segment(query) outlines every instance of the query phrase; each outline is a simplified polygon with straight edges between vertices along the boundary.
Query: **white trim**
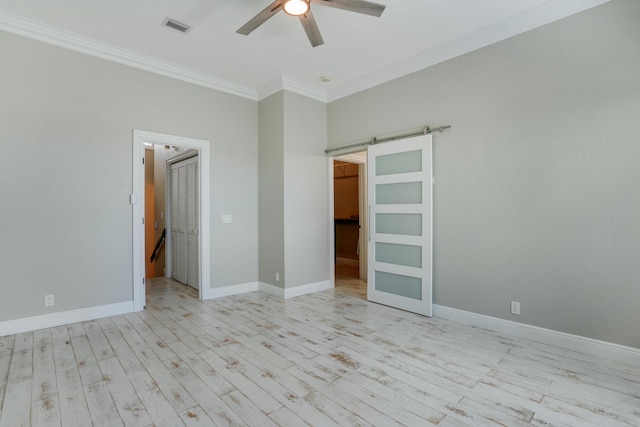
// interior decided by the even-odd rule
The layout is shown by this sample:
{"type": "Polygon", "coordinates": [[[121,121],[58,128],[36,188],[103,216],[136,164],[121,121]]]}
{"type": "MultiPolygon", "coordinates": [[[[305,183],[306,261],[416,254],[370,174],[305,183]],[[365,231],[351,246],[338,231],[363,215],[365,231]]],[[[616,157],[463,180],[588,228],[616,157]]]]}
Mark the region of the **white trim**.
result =
{"type": "Polygon", "coordinates": [[[368,246],[367,237],[369,232],[368,229],[368,216],[366,215],[368,203],[368,183],[367,178],[368,174],[367,170],[368,166],[366,162],[366,152],[364,152],[365,161],[358,164],[358,177],[359,181],[358,186],[359,222],[359,278],[366,282],[368,279],[368,246]]]}
{"type": "Polygon", "coordinates": [[[100,318],[125,314],[133,312],[133,301],[123,302],[93,307],[54,313],[0,322],[0,336],[10,335],[63,325],[92,320],[100,318]]]}
{"type": "Polygon", "coordinates": [[[334,156],[328,156],[328,169],[329,201],[328,205],[329,213],[329,237],[328,235],[329,243],[329,273],[331,288],[335,287],[335,260],[336,256],[335,251],[335,211],[334,200],[335,196],[334,179],[334,174],[335,170],[334,165],[334,156]]]}
{"type": "Polygon", "coordinates": [[[514,36],[608,2],[609,0],[557,0],[546,2],[539,6],[503,21],[447,43],[435,47],[415,56],[382,69],[343,85],[329,90],[326,97],[328,103],[424,69],[445,61],[501,41],[514,36]]]}
{"type": "Polygon", "coordinates": [[[286,299],[330,289],[334,287],[331,281],[327,280],[319,282],[298,286],[291,288],[285,289],[262,282],[253,282],[210,289],[210,298],[217,298],[259,291],[282,299],[286,299]]]}
{"type": "Polygon", "coordinates": [[[262,282],[259,283],[259,291],[284,299],[292,298],[333,288],[334,284],[329,280],[318,282],[284,289],[279,287],[262,282]]]}
{"type": "Polygon", "coordinates": [[[285,299],[285,292],[284,288],[282,288],[263,282],[259,282],[259,291],[279,298],[284,299],[285,299]]]}
{"type": "Polygon", "coordinates": [[[291,91],[325,103],[333,101],[415,72],[475,50],[605,3],[611,0],[557,0],[546,2],[537,7],[489,27],[436,47],[403,61],[361,77],[328,91],[284,75],[278,76],[258,89],[174,64],[146,55],[102,42],[6,12],[0,10],[0,29],[9,32],[111,61],[190,83],[253,100],[261,100],[281,90],[291,91]]]}
{"type": "Polygon", "coordinates": [[[247,293],[254,292],[259,290],[259,282],[250,282],[248,283],[233,285],[210,289],[209,298],[213,299],[218,298],[234,295],[247,293]]]}
{"type": "Polygon", "coordinates": [[[86,54],[179,80],[257,101],[257,94],[254,88],[181,66],[146,55],[60,29],[32,20],[5,12],[0,10],[0,29],[26,37],[86,54]]]}
{"type": "Polygon", "coordinates": [[[137,200],[132,203],[133,226],[132,229],[133,253],[133,273],[132,277],[133,297],[133,307],[134,311],[140,311],[144,309],[145,301],[145,244],[145,228],[141,221],[145,211],[144,189],[145,181],[145,166],[140,164],[145,155],[145,140],[141,134],[134,130],[133,135],[133,172],[132,195],[130,200],[137,200]]]}
{"type": "Polygon", "coordinates": [[[441,318],[522,338],[539,342],[546,344],[619,362],[638,365],[640,361],[640,349],[557,331],[507,320],[434,304],[434,317],[441,318]]]}
{"type": "Polygon", "coordinates": [[[286,90],[290,92],[296,93],[315,100],[326,103],[327,99],[326,91],[314,87],[294,78],[285,75],[281,75],[260,86],[257,90],[257,94],[258,100],[262,100],[282,90],[286,90]]]}
{"type": "Polygon", "coordinates": [[[285,75],[282,75],[281,77],[283,85],[283,89],[290,91],[321,102],[327,103],[327,98],[326,91],[316,88],[305,83],[301,81],[285,75]]]}
{"type": "Polygon", "coordinates": [[[135,286],[136,278],[144,277],[145,260],[144,247],[144,230],[141,219],[144,215],[144,168],[141,162],[144,152],[145,143],[176,146],[193,148],[199,150],[200,194],[200,283],[199,296],[202,300],[211,298],[210,293],[211,262],[210,253],[211,238],[210,233],[210,141],[139,130],[135,129],[133,133],[133,193],[138,195],[138,203],[133,205],[133,275],[132,279],[134,303],[134,310],[139,311],[144,308],[145,300],[144,286],[135,286]]]}
{"type": "Polygon", "coordinates": [[[295,297],[313,293],[331,289],[335,286],[329,280],[322,281],[308,284],[285,289],[284,292],[284,299],[294,298],[295,297]]]}
{"type": "MultiPolygon", "coordinates": [[[[171,168],[171,164],[166,161],[165,168],[165,201],[164,210],[165,232],[165,258],[164,277],[171,279],[173,276],[173,258],[172,249],[174,244],[170,227],[172,218],[171,213],[171,168]]],[[[154,162],[156,161],[154,156],[154,162]]]]}

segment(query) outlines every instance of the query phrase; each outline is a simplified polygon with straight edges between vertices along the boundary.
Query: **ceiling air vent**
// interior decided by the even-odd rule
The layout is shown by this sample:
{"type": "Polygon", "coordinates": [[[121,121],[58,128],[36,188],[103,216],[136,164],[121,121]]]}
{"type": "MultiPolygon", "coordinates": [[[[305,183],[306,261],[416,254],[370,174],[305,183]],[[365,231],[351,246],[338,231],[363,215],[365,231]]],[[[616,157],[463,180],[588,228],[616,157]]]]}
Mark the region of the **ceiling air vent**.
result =
{"type": "Polygon", "coordinates": [[[192,27],[169,17],[168,17],[164,20],[163,25],[165,26],[181,32],[186,33],[190,31],[192,27]]]}

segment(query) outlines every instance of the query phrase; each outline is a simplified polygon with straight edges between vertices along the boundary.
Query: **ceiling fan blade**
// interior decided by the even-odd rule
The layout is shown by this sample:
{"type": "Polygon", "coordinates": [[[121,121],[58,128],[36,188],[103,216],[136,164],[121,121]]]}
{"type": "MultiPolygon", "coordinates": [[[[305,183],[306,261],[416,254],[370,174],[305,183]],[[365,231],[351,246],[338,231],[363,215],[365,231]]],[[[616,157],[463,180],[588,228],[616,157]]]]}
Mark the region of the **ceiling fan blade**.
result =
{"type": "Polygon", "coordinates": [[[324,44],[323,40],[316,22],[314,17],[311,11],[308,11],[306,15],[300,16],[299,18],[311,44],[313,48],[314,47],[324,44]]]}
{"type": "Polygon", "coordinates": [[[267,7],[235,32],[237,33],[247,35],[249,34],[282,9],[282,4],[283,4],[281,0],[275,0],[272,4],[267,7]]]}
{"type": "Polygon", "coordinates": [[[311,0],[312,3],[336,8],[358,13],[366,14],[371,16],[380,17],[386,6],[363,0],[311,0]]]}

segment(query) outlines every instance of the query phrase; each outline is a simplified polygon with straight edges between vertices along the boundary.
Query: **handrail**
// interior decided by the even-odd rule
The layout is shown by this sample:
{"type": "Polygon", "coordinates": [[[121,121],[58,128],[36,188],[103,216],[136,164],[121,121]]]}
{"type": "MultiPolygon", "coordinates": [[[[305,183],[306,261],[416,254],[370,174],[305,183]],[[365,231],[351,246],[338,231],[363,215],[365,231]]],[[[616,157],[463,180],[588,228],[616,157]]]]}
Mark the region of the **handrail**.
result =
{"type": "Polygon", "coordinates": [[[158,241],[155,246],[154,250],[150,258],[150,262],[154,262],[154,261],[157,257],[159,251],[161,247],[165,240],[166,234],[166,228],[164,228],[160,237],[158,241]]]}

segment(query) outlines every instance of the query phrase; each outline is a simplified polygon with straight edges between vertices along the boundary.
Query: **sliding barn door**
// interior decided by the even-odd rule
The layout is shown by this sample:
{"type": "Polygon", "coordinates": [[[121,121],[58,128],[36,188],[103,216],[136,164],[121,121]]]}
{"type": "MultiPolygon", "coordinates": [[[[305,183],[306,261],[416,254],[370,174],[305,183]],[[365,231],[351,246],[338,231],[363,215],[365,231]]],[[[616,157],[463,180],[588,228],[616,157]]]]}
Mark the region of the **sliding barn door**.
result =
{"type": "Polygon", "coordinates": [[[198,158],[194,157],[171,165],[171,222],[172,244],[172,277],[176,280],[199,290],[199,183],[198,158]]]}
{"type": "Polygon", "coordinates": [[[369,147],[367,164],[368,174],[369,231],[368,236],[368,279],[367,300],[428,316],[432,314],[432,135],[422,135],[369,147]]]}

